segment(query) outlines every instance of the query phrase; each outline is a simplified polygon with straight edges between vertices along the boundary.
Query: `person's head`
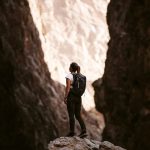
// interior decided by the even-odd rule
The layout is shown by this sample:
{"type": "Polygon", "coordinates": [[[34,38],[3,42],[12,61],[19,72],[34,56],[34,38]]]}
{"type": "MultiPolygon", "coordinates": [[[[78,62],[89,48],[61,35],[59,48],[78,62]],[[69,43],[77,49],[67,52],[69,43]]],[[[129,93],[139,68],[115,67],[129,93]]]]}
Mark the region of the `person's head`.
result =
{"type": "Polygon", "coordinates": [[[71,63],[69,68],[70,72],[76,72],[77,70],[77,73],[80,73],[80,67],[77,63],[73,62],[71,63]]]}

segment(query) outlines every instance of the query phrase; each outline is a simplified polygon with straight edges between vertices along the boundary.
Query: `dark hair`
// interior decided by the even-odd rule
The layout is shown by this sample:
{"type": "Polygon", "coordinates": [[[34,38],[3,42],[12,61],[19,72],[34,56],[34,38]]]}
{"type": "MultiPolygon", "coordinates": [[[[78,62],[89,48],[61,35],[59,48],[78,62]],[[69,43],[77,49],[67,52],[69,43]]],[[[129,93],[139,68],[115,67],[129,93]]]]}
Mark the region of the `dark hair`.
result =
{"type": "Polygon", "coordinates": [[[74,73],[75,72],[77,71],[77,73],[80,73],[80,67],[77,63],[73,62],[70,64],[70,67],[74,73]]]}

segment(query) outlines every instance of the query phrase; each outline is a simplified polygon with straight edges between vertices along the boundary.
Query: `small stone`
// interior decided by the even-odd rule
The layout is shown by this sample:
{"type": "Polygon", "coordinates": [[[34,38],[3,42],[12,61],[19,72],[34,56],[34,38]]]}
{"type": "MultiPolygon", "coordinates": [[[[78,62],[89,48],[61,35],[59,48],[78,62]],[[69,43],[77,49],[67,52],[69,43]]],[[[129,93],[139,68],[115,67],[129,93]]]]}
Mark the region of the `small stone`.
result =
{"type": "Polygon", "coordinates": [[[53,142],[54,146],[59,147],[63,147],[69,144],[69,142],[64,138],[59,138],[61,139],[57,139],[57,140],[53,142]]]}

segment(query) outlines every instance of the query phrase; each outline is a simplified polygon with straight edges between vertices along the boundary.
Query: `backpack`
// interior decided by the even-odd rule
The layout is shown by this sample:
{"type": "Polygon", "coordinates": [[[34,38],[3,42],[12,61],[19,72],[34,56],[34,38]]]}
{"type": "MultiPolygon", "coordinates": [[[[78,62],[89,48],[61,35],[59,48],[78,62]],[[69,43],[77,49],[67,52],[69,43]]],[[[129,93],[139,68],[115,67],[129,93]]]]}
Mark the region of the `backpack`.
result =
{"type": "Polygon", "coordinates": [[[73,81],[71,91],[72,94],[78,96],[82,96],[85,91],[86,85],[86,76],[83,75],[78,73],[71,74],[73,75],[73,81]]]}

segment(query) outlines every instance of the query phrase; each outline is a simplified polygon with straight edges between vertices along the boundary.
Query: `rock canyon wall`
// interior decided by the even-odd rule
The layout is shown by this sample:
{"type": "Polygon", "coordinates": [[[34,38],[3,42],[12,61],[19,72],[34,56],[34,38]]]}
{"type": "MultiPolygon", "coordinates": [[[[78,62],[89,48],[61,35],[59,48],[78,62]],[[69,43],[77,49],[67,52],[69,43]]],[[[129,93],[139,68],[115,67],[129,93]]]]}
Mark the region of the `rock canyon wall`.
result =
{"type": "Polygon", "coordinates": [[[81,72],[87,76],[88,81],[87,85],[87,89],[83,99],[84,108],[87,110],[94,107],[94,103],[93,96],[94,92],[90,84],[99,77],[103,75],[105,63],[106,56],[107,44],[109,37],[108,28],[106,22],[106,15],[107,7],[109,0],[28,0],[30,5],[32,15],[35,23],[39,32],[42,43],[42,47],[44,52],[45,60],[47,62],[49,69],[51,73],[52,79],[56,80],[64,84],[65,82],[65,76],[68,71],[69,65],[72,61],[78,62],[81,66],[81,72]]]}
{"type": "MultiPolygon", "coordinates": [[[[57,137],[58,133],[54,120],[55,116],[53,116],[52,109],[52,104],[55,99],[56,101],[56,93],[59,91],[56,91],[55,84],[51,79],[50,74],[44,60],[43,52],[42,51],[40,41],[38,37],[39,36],[32,19],[28,3],[26,0],[17,0],[13,1],[7,0],[1,0],[0,9],[0,47],[1,51],[0,56],[0,119],[1,117],[0,126],[0,149],[3,150],[10,149],[21,150],[27,150],[46,149],[48,140],[57,137]]],[[[57,94],[57,97],[62,96],[57,94]]]]}
{"type": "MultiPolygon", "coordinates": [[[[46,64],[44,60],[44,55],[42,49],[38,31],[33,21],[30,11],[29,5],[27,0],[1,0],[0,7],[0,51],[1,49],[0,58],[0,119],[1,117],[0,126],[0,149],[3,150],[11,149],[20,150],[43,150],[47,149],[48,144],[49,140],[51,140],[59,136],[65,135],[68,131],[68,117],[65,104],[63,103],[64,91],[64,86],[57,82],[52,80],[46,64]]],[[[83,113],[89,133],[89,136],[100,140],[100,136],[102,131],[102,124],[99,118],[94,116],[92,111],[90,114],[85,111],[83,113]]],[[[95,113],[99,116],[98,112],[95,113]]],[[[77,126],[77,130],[80,128],[77,126]]]]}
{"type": "Polygon", "coordinates": [[[111,0],[108,9],[107,18],[111,39],[109,43],[109,47],[107,55],[106,66],[104,76],[102,79],[100,79],[93,83],[96,92],[95,97],[96,106],[98,110],[104,113],[106,122],[106,127],[104,131],[103,136],[104,140],[108,140],[116,144],[124,147],[130,150],[146,150],[150,149],[149,138],[150,140],[150,129],[149,131],[150,123],[150,14],[150,1],[146,0],[126,0],[128,1],[120,0],[111,0]]]}

